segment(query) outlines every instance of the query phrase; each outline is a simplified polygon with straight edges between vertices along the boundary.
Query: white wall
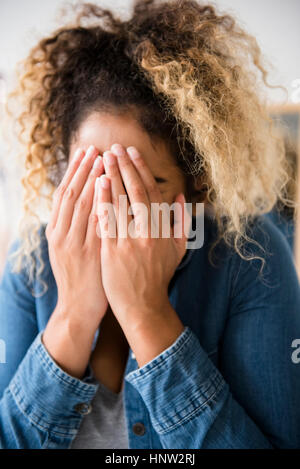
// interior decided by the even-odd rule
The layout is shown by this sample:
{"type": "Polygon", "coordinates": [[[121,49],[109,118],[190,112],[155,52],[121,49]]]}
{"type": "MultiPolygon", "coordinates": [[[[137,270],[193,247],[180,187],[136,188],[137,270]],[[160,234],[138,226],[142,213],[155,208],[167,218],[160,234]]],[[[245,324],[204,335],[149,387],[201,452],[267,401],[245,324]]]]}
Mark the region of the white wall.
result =
{"type": "MultiPolygon", "coordinates": [[[[288,90],[289,94],[288,98],[290,102],[294,96],[295,100],[295,89],[292,85],[295,80],[300,79],[300,0],[217,0],[215,4],[227,11],[233,13],[239,20],[240,24],[244,25],[248,32],[255,36],[266,58],[272,63],[274,68],[270,76],[272,84],[277,84],[285,86],[288,90]]],[[[269,92],[271,99],[275,101],[282,101],[285,97],[279,90],[269,92]]]]}
{"type": "MultiPolygon", "coordinates": [[[[283,85],[289,90],[289,100],[292,100],[293,94],[292,82],[300,77],[300,29],[299,25],[300,17],[300,0],[215,0],[215,5],[236,15],[249,32],[255,35],[266,56],[274,65],[274,69],[270,77],[271,83],[283,85]]],[[[65,4],[65,0],[0,0],[0,73],[4,72],[8,82],[12,86],[14,82],[14,68],[17,61],[27,55],[31,47],[42,37],[62,24],[59,20],[60,8],[65,4]]],[[[8,243],[15,236],[20,214],[20,185],[17,181],[17,171],[13,164],[13,150],[10,154],[2,146],[1,105],[2,93],[0,85],[0,232],[0,274],[8,243]],[[8,168],[5,174],[5,185],[1,175],[1,168],[7,160],[8,168]]],[[[132,3],[131,0],[94,0],[95,2],[109,7],[113,4],[114,9],[126,15],[132,3]]],[[[285,95],[277,91],[270,91],[269,98],[272,102],[286,99],[285,95]]],[[[76,3],[78,0],[72,0],[67,3],[76,3]]]]}
{"type": "MultiPolygon", "coordinates": [[[[275,65],[270,77],[272,83],[286,86],[289,92],[289,100],[292,100],[293,93],[292,82],[300,77],[300,0],[217,0],[213,2],[216,6],[233,13],[248,30],[255,35],[266,56],[275,65]]],[[[24,56],[32,45],[42,36],[57,26],[60,22],[55,22],[56,17],[59,13],[59,8],[65,4],[65,0],[0,0],[0,69],[10,75],[16,61],[24,56]]],[[[125,13],[132,4],[131,0],[95,0],[95,3],[111,7],[125,13]]],[[[286,98],[279,90],[270,92],[270,99],[276,101],[286,98]]],[[[76,0],[72,0],[67,3],[76,3],[76,0]]]]}

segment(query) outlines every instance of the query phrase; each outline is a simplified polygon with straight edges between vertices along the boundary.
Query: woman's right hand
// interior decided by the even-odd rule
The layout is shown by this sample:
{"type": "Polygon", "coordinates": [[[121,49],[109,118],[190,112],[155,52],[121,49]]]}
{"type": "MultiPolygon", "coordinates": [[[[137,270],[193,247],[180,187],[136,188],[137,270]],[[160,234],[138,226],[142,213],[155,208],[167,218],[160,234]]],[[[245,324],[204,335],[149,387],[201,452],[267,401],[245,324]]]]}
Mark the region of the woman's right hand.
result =
{"type": "Polygon", "coordinates": [[[43,343],[54,360],[69,374],[80,378],[83,374],[89,361],[93,339],[97,329],[108,307],[106,296],[102,285],[100,256],[101,240],[96,231],[98,220],[96,212],[96,195],[95,186],[96,180],[104,171],[102,159],[94,147],[90,147],[86,153],[82,150],[78,150],[72,159],[61,183],[55,192],[53,209],[46,230],[51,267],[56,281],[58,292],[58,299],[56,308],[50,318],[42,337],[43,343]]]}

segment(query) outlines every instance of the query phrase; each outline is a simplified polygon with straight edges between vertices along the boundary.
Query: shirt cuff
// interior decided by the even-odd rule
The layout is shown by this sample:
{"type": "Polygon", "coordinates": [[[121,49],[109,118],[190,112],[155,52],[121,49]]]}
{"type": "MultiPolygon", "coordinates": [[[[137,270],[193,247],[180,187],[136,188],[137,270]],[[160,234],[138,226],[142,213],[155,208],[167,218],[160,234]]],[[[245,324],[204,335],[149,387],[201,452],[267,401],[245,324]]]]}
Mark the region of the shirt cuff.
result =
{"type": "Polygon", "coordinates": [[[84,378],[80,380],[70,375],[61,369],[49,354],[41,339],[43,331],[40,331],[29,348],[10,383],[9,388],[21,412],[35,425],[46,431],[51,431],[60,436],[67,436],[76,435],[83,416],[91,411],[91,402],[94,397],[98,387],[93,378],[91,369],[88,364],[84,378]]]}
{"type": "Polygon", "coordinates": [[[207,355],[194,332],[187,326],[171,346],[143,366],[127,374],[124,379],[133,385],[135,389],[139,392],[147,407],[154,427],[157,433],[162,434],[168,432],[194,417],[199,415],[227,385],[222,376],[207,355]]]}

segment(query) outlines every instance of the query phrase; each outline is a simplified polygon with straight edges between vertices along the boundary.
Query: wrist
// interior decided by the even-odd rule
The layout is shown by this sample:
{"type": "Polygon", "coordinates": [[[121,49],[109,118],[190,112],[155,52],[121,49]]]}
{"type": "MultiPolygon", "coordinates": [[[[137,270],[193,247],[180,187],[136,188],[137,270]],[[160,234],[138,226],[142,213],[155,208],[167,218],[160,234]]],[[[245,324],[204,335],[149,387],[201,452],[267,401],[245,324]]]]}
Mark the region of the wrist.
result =
{"type": "Polygon", "coordinates": [[[133,304],[129,305],[124,304],[121,308],[118,308],[118,311],[114,311],[115,316],[117,317],[123,330],[127,328],[137,329],[144,326],[145,324],[153,322],[156,318],[159,320],[163,320],[163,319],[174,315],[174,310],[170,302],[167,294],[156,297],[150,301],[137,301],[133,304]]]}
{"type": "Polygon", "coordinates": [[[94,327],[87,326],[83,324],[83,320],[79,321],[77,314],[70,314],[70,312],[59,307],[53,312],[42,336],[42,341],[49,354],[64,371],[71,375],[80,379],[83,375],[90,357],[92,345],[96,331],[94,327]]]}
{"type": "Polygon", "coordinates": [[[69,331],[73,333],[76,338],[80,335],[87,336],[94,336],[103,318],[105,312],[101,313],[97,310],[88,308],[84,305],[81,305],[77,302],[67,303],[58,301],[55,309],[51,317],[52,317],[58,321],[68,325],[69,331]]]}
{"type": "Polygon", "coordinates": [[[147,311],[140,309],[137,311],[132,312],[131,319],[128,319],[124,325],[121,324],[129,344],[135,355],[140,368],[174,343],[175,341],[184,330],[184,326],[176,312],[168,300],[160,304],[162,309],[155,309],[147,308],[147,311]]]}

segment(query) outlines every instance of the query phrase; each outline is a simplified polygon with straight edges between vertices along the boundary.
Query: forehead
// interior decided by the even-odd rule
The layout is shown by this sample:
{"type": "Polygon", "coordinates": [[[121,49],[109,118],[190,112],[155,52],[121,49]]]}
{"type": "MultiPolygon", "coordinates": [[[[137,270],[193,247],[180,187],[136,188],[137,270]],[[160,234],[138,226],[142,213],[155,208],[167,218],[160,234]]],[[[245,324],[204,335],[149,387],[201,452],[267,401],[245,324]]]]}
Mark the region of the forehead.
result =
{"type": "Polygon", "coordinates": [[[162,173],[163,172],[178,171],[175,160],[164,141],[160,139],[153,139],[139,124],[132,114],[112,114],[104,112],[93,112],[83,121],[71,142],[70,151],[70,157],[71,159],[78,146],[86,150],[92,144],[98,149],[101,156],[105,150],[109,150],[113,144],[118,143],[125,147],[134,146],[138,149],[152,171],[162,173]]]}

